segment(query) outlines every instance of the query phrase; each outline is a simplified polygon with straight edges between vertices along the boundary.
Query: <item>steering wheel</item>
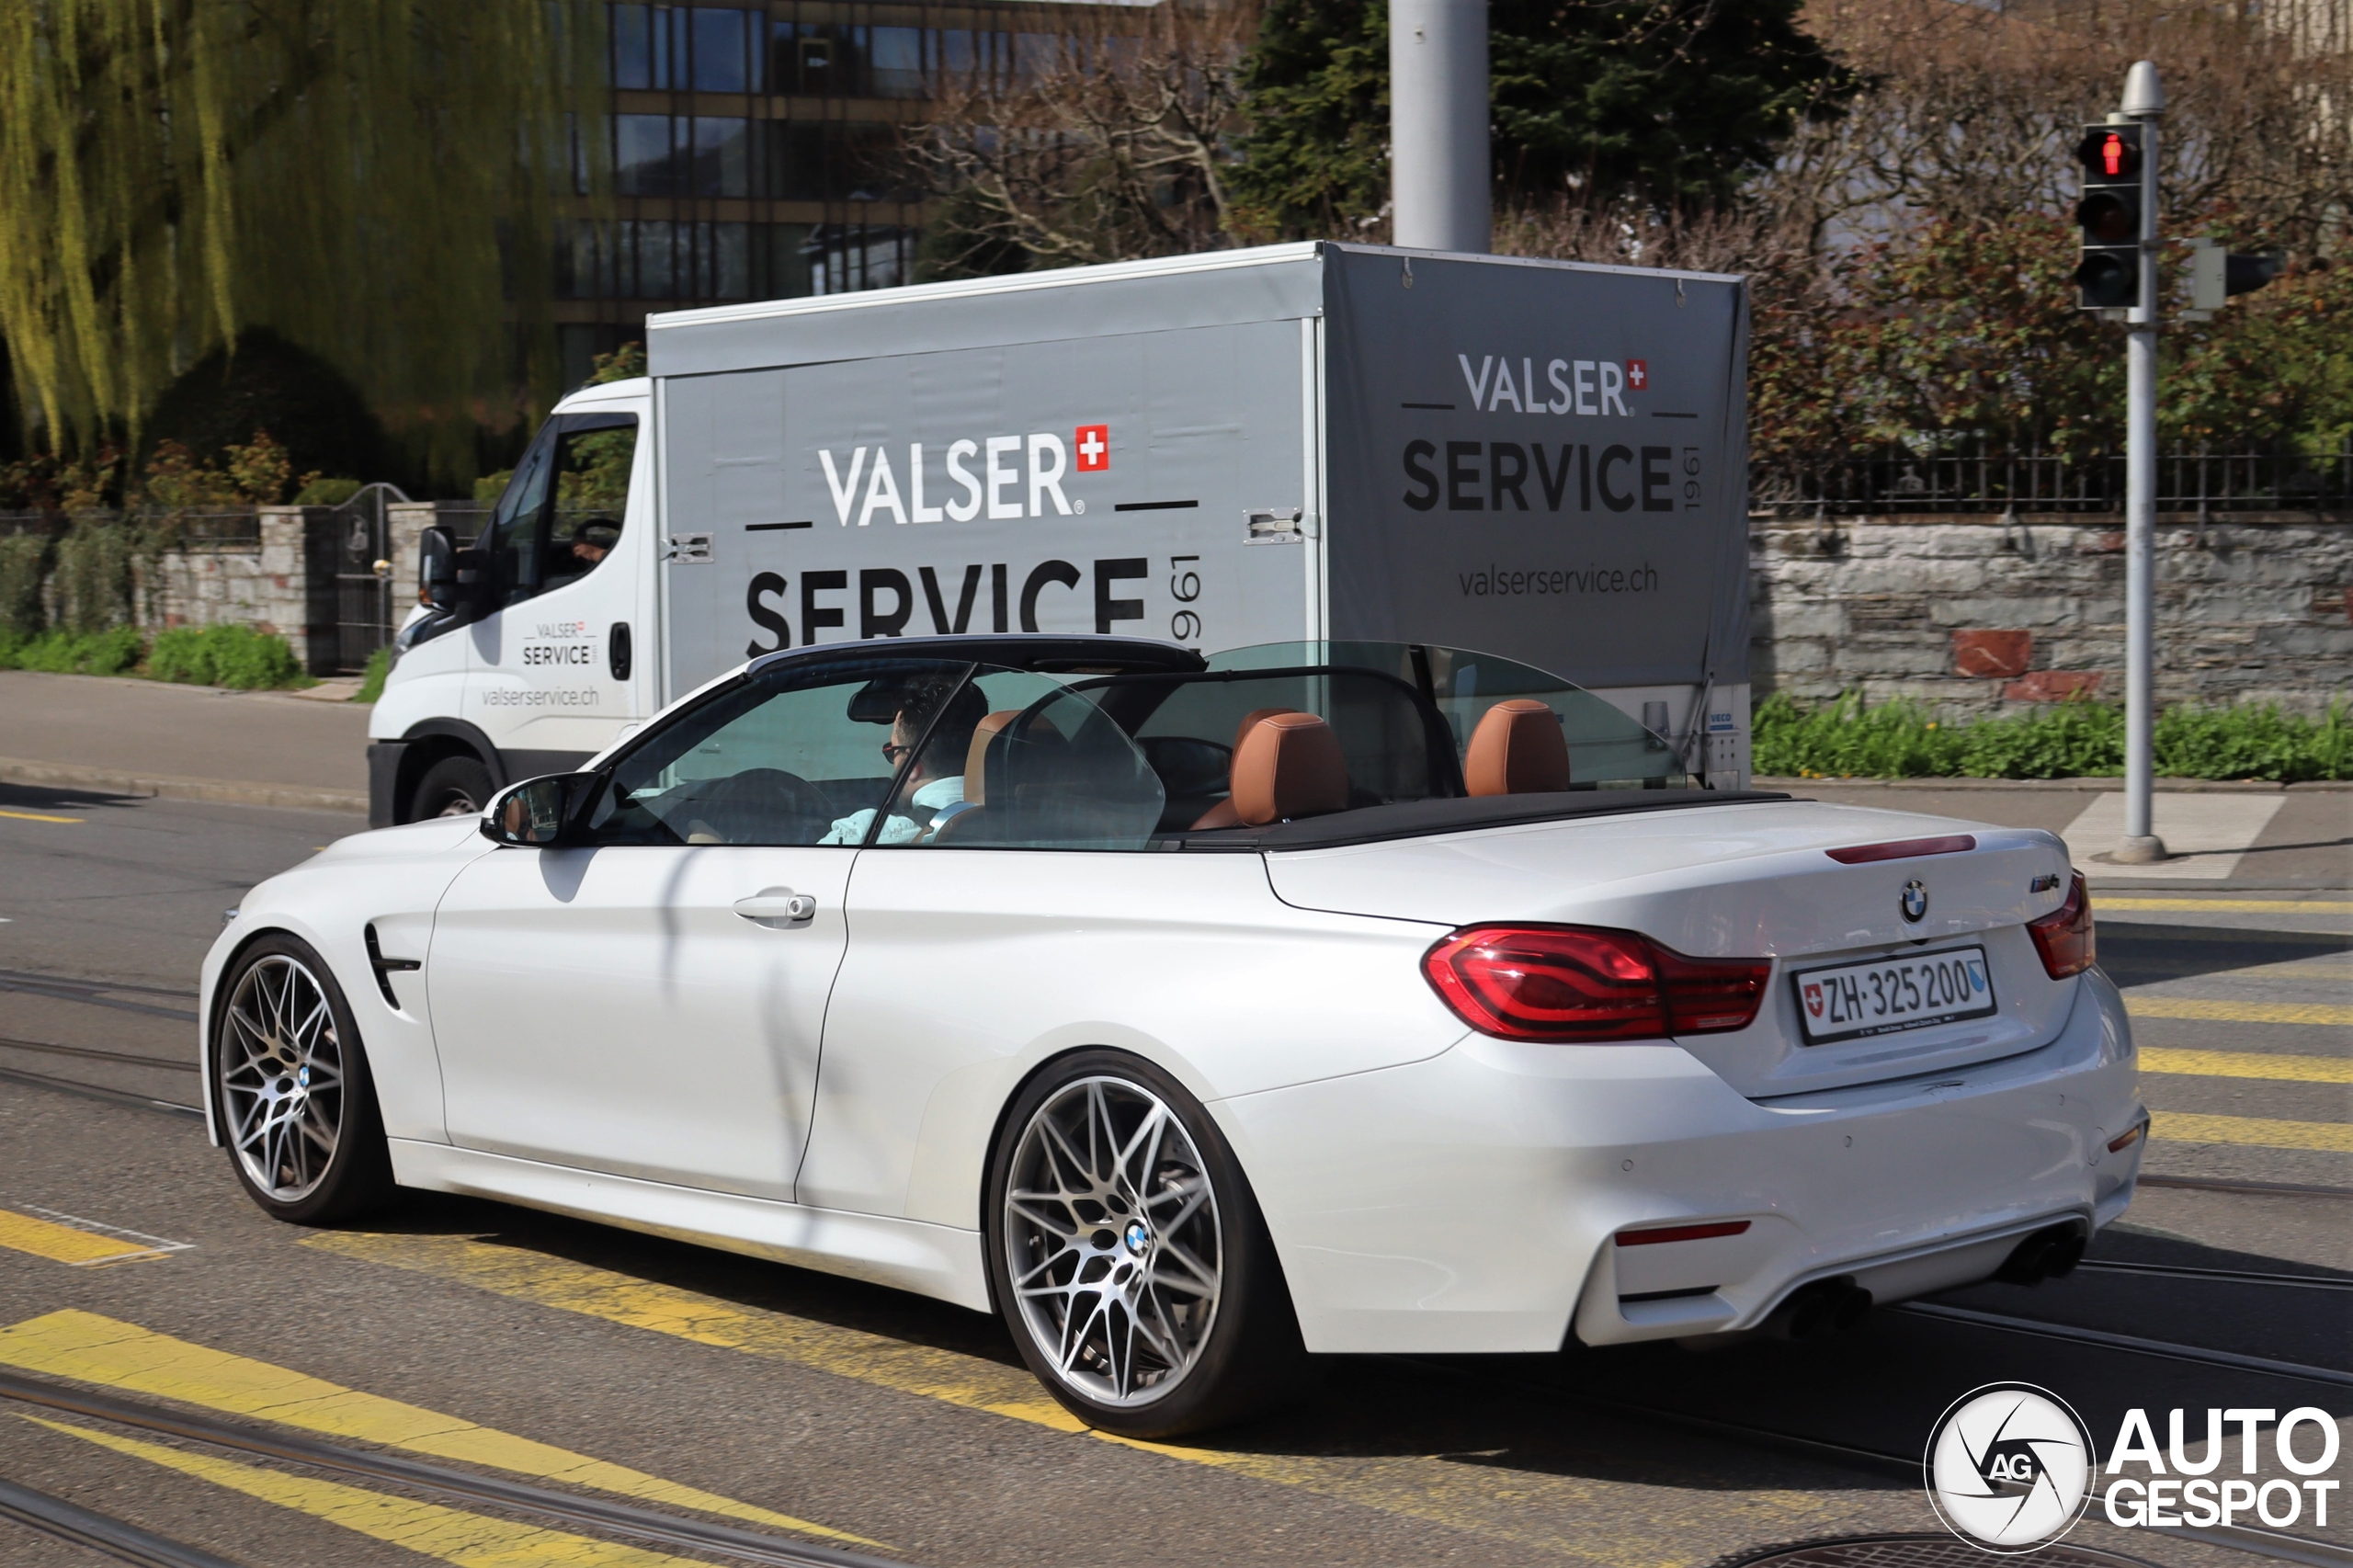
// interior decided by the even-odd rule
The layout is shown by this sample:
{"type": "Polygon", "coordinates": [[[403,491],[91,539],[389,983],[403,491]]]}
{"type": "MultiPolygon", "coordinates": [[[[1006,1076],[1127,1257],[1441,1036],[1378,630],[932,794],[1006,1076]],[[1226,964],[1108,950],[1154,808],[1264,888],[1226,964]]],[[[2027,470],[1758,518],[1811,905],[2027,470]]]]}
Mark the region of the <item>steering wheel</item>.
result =
{"type": "Polygon", "coordinates": [[[790,845],[813,844],[839,814],[823,790],[800,776],[778,768],[756,767],[699,784],[677,815],[701,818],[719,830],[719,837],[726,843],[790,845]]]}

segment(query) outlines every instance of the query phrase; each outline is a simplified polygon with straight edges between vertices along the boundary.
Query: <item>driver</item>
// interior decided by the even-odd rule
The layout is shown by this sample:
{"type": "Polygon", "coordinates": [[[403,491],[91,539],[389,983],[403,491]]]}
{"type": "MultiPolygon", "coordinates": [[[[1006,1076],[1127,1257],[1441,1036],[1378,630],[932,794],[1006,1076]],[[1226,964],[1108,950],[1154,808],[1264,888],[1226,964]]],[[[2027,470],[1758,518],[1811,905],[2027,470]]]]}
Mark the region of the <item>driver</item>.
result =
{"type": "MultiPolygon", "coordinates": [[[[939,714],[930,742],[907,768],[876,843],[889,845],[913,843],[939,812],[959,806],[964,801],[962,767],[975,732],[988,710],[981,692],[968,685],[953,691],[944,686],[921,687],[910,692],[892,719],[889,737],[881,748],[887,764],[895,769],[914,752],[935,711],[939,714]]],[[[819,845],[860,845],[877,812],[870,807],[835,821],[819,845]]]]}

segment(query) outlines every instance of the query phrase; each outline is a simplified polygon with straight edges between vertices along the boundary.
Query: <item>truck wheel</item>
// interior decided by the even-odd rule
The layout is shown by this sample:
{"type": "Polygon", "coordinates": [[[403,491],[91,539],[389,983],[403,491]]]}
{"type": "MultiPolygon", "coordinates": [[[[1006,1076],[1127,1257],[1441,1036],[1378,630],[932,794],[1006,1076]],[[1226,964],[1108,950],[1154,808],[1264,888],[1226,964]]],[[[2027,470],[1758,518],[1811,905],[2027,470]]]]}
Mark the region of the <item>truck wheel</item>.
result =
{"type": "Polygon", "coordinates": [[[421,778],[412,798],[409,820],[419,821],[438,817],[475,815],[486,806],[494,791],[489,770],[472,756],[447,756],[428,768],[421,778]]]}
{"type": "Polygon", "coordinates": [[[1014,1101],[989,1166],[985,1261],[995,1303],[1029,1367],[1067,1409],[1092,1426],[1131,1438],[1162,1438],[1232,1422],[1292,1392],[1308,1363],[1267,1230],[1237,1163],[1210,1117],[1182,1086],[1150,1064],[1122,1053],[1088,1050],[1051,1064],[1014,1101]]]}
{"type": "Polygon", "coordinates": [[[395,1192],[386,1141],[368,1065],[349,1007],[323,960],[305,942],[277,934],[251,945],[222,984],[212,1036],[215,1110],[237,1177],[257,1204],[278,1220],[314,1225],[348,1218],[382,1205],[395,1192]]]}

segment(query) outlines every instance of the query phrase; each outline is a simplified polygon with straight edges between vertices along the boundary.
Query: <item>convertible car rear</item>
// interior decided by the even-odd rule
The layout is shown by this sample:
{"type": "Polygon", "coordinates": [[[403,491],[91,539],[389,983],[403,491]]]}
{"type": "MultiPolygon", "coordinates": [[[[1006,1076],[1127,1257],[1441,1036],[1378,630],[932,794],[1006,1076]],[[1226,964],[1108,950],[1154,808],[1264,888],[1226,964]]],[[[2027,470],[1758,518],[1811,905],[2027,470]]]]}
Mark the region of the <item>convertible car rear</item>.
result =
{"type": "Polygon", "coordinates": [[[2052,835],[1691,787],[1673,744],[1553,676],[1455,649],[1312,643],[1218,655],[1108,638],[983,637],[866,644],[769,656],[692,696],[584,771],[515,786],[484,814],[362,834],[253,891],[206,965],[208,1106],[241,1182],[272,1213],[316,1223],[414,1187],[496,1197],[880,1281],[1003,1314],[1046,1386],[1088,1422],[1145,1437],[1225,1420],[1277,1392],[1305,1353],[1508,1351],[1835,1326],[1874,1304],[1997,1276],[2027,1281],[2063,1269],[2130,1200],[2144,1127],[2124,1009],[2097,968],[2085,888],[2052,835]]]}

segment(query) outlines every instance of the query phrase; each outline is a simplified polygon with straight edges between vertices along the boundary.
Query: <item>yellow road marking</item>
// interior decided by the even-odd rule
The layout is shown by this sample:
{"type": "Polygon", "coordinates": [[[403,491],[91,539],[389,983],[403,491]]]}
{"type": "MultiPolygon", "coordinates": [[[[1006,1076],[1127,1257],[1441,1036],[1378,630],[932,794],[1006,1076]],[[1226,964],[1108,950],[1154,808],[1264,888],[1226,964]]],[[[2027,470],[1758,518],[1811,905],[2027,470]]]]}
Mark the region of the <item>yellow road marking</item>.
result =
{"type": "MultiPolygon", "coordinates": [[[[303,1246],[460,1282],[501,1296],[792,1364],[1064,1433],[1074,1434],[1613,1568],[1676,1568],[1716,1554],[1692,1544],[1692,1501],[1684,1488],[1655,1487],[1514,1471],[1465,1470],[1437,1456],[1274,1454],[1135,1441],[1091,1431],[1054,1403],[1024,1369],[735,1303],[560,1258],[464,1237],[324,1232],[302,1239],[303,1246]],[[1656,1534],[1579,1524],[1597,1505],[1657,1492],[1656,1534]]],[[[1847,1499],[1792,1490],[1759,1490],[1725,1498],[1738,1509],[1741,1534],[1832,1528],[1856,1513],[1847,1499]]]]}
{"type": "Polygon", "coordinates": [[[2203,1020],[2217,1022],[2353,1026],[2353,1006],[2324,1004],[2245,1002],[2149,996],[2128,994],[2125,999],[2128,1012],[2133,1017],[2203,1020]]]}
{"type": "Polygon", "coordinates": [[[512,1522],[323,1480],[293,1475],[28,1415],[34,1424],[305,1514],[363,1535],[465,1568],[691,1568],[689,1560],[552,1529],[512,1522]]]}
{"type": "Polygon", "coordinates": [[[2138,898],[2094,894],[2094,911],[2115,909],[2174,912],[2214,911],[2238,913],[2264,913],[2294,912],[2340,914],[2353,913],[2353,902],[2282,900],[2164,898],[2160,897],[2138,898]]]}
{"type": "Polygon", "coordinates": [[[77,824],[83,822],[83,818],[0,809],[0,818],[4,818],[57,824],[77,824]]]}
{"type": "Polygon", "coordinates": [[[0,1330],[0,1364],[87,1383],[156,1395],[223,1412],[264,1417],[285,1425],[682,1507],[868,1546],[881,1543],[434,1411],[357,1391],[265,1362],[225,1353],[93,1313],[68,1309],[0,1330]]]}
{"type": "Polygon", "coordinates": [[[2198,1143],[2214,1142],[2283,1149],[2353,1153],[2353,1124],[2157,1112],[2153,1119],[2152,1137],[2165,1141],[2198,1143]]]}
{"type": "Polygon", "coordinates": [[[9,1210],[0,1210],[0,1246],[77,1267],[159,1258],[169,1255],[167,1250],[62,1224],[9,1210]]]}
{"type": "Polygon", "coordinates": [[[2143,1070],[2161,1074],[2321,1083],[2353,1084],[2353,1059],[2247,1052],[2200,1051],[2143,1047],[2139,1053],[2143,1070]]]}

